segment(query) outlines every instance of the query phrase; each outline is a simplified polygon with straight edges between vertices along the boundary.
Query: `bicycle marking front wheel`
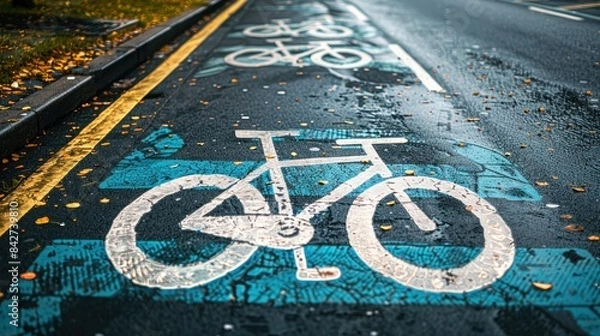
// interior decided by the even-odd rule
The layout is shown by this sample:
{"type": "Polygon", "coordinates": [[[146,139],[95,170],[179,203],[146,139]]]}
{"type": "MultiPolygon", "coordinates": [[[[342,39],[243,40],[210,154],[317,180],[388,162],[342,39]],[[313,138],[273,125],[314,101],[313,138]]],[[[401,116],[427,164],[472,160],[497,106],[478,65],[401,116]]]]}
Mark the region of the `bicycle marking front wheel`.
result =
{"type": "Polygon", "coordinates": [[[272,48],[258,47],[251,47],[236,51],[225,56],[224,60],[227,64],[238,67],[260,67],[272,65],[278,61],[279,57],[276,50],[272,48]]]}
{"type": "Polygon", "coordinates": [[[351,69],[365,66],[371,62],[372,58],[370,55],[364,52],[350,48],[331,48],[333,49],[321,51],[311,55],[311,60],[317,65],[328,68],[337,69],[351,69]]]}
{"type": "MultiPolygon", "coordinates": [[[[135,228],[143,216],[152,210],[152,206],[164,198],[183,190],[201,187],[216,187],[220,189],[227,189],[235,185],[243,197],[238,197],[246,213],[269,214],[268,205],[261,193],[254,187],[247,183],[240,184],[240,180],[224,175],[187,175],[173,180],[150,189],[124,208],[115,219],[106,237],[106,252],[111,262],[117,270],[136,284],[148,287],[156,287],[164,289],[187,288],[202,285],[221,277],[234,270],[243,264],[251,257],[258,247],[247,243],[233,242],[222,251],[207,261],[194,263],[186,265],[167,265],[155,260],[150,259],[137,245],[135,228]]],[[[211,200],[211,207],[221,203],[230,197],[211,200]]]]}
{"type": "Polygon", "coordinates": [[[347,228],[350,244],[365,263],[383,275],[409,287],[432,292],[450,292],[459,293],[476,290],[489,285],[504,275],[513,263],[515,252],[514,243],[510,229],[491,204],[470,190],[451,182],[428,177],[400,177],[387,180],[371,187],[358,196],[348,211],[347,220],[347,228]],[[440,192],[461,201],[478,218],[482,226],[485,241],[483,250],[475,259],[461,267],[446,269],[432,269],[420,267],[406,262],[394,256],[384,248],[377,238],[372,223],[377,204],[388,195],[397,193],[403,195],[406,189],[422,189],[440,192]]]}

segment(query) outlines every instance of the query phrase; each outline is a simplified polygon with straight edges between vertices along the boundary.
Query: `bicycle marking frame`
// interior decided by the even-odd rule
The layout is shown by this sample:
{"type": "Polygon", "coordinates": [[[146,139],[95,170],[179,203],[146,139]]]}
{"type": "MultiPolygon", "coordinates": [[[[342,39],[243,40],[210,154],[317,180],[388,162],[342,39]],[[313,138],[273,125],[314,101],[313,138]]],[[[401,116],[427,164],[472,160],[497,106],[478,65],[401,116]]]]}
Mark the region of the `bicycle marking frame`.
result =
{"type": "Polygon", "coordinates": [[[298,135],[299,131],[236,131],[236,137],[260,139],[267,161],[240,180],[223,175],[190,175],[175,179],[147,191],[122,210],[114,221],[106,238],[106,250],[109,258],[117,270],[137,284],[151,287],[168,288],[188,288],[205,284],[225,275],[241,266],[262,246],[293,251],[299,280],[312,281],[335,280],[342,275],[337,267],[322,267],[308,268],[303,246],[310,241],[314,233],[310,219],[377,175],[387,179],[361,193],[354,201],[347,215],[347,228],[350,244],[366,264],[383,275],[405,285],[426,291],[443,292],[462,292],[474,290],[489,285],[506,272],[514,260],[515,250],[510,230],[491,204],[468,189],[449,182],[426,177],[402,177],[390,178],[392,174],[374,148],[374,144],[402,144],[408,141],[404,138],[369,138],[336,140],[338,145],[360,145],[366,154],[357,156],[317,158],[279,161],[272,138],[298,135]],[[404,191],[411,188],[428,189],[449,195],[472,207],[473,214],[479,218],[484,229],[485,247],[476,259],[461,267],[443,270],[422,268],[405,262],[389,254],[378,241],[370,224],[378,202],[392,193],[403,206],[418,227],[425,231],[435,230],[435,223],[415,205],[404,191]],[[209,185],[224,190],[221,194],[195,211],[180,223],[182,229],[195,230],[233,240],[226,249],[209,260],[188,265],[166,265],[148,258],[136,245],[135,227],[143,215],[151,210],[153,204],[177,191],[209,185]],[[363,162],[369,160],[372,165],[302,210],[298,215],[294,216],[288,189],[282,171],[286,167],[339,163],[363,162]],[[264,197],[250,182],[266,172],[270,172],[278,214],[272,214],[264,197]],[[233,196],[237,197],[243,205],[245,215],[213,217],[206,216],[225,200],[233,196]]]}

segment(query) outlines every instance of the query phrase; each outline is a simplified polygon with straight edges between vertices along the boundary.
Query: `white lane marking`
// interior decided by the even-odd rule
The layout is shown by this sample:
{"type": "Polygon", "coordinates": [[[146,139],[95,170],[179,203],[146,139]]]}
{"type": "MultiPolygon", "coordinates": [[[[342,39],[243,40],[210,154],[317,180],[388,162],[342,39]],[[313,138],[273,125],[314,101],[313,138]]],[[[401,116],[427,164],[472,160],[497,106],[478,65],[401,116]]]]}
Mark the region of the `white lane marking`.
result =
{"type": "Polygon", "coordinates": [[[367,16],[361,12],[358,8],[353,5],[347,5],[347,9],[360,21],[367,21],[369,20],[367,16]]]}
{"type": "Polygon", "coordinates": [[[436,92],[444,93],[445,91],[430,75],[427,71],[424,70],[422,66],[413,59],[408,53],[397,44],[390,44],[389,46],[390,50],[406,64],[417,76],[426,87],[429,91],[436,92]]]}
{"type": "Polygon", "coordinates": [[[337,139],[335,144],[342,145],[353,145],[369,143],[370,144],[403,144],[408,143],[407,139],[403,137],[397,138],[376,138],[370,139],[372,138],[362,139],[337,139]]]}
{"type": "Polygon", "coordinates": [[[568,19],[578,21],[583,21],[584,19],[583,18],[567,14],[553,11],[533,6],[529,6],[528,9],[531,11],[537,12],[545,14],[551,15],[568,19]]]}

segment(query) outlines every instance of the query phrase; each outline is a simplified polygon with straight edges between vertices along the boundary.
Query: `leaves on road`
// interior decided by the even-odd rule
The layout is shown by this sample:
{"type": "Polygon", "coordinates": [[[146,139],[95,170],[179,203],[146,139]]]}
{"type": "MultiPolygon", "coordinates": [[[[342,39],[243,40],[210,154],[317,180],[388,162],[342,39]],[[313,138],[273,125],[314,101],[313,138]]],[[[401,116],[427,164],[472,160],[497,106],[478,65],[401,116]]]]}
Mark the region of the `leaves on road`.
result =
{"type": "Polygon", "coordinates": [[[533,282],[532,284],[534,288],[543,291],[547,291],[551,289],[552,289],[553,285],[550,283],[537,282],[533,282]]]}
{"type": "Polygon", "coordinates": [[[564,229],[569,232],[580,232],[584,231],[584,227],[580,225],[574,224],[570,224],[566,226],[565,225],[564,229]]]}
{"type": "Polygon", "coordinates": [[[50,218],[47,216],[43,216],[45,217],[41,217],[35,220],[35,224],[38,225],[44,225],[50,223],[50,218]]]}
{"type": "Polygon", "coordinates": [[[71,209],[76,209],[80,208],[81,204],[78,202],[72,202],[67,204],[66,203],[66,208],[71,209]]]}

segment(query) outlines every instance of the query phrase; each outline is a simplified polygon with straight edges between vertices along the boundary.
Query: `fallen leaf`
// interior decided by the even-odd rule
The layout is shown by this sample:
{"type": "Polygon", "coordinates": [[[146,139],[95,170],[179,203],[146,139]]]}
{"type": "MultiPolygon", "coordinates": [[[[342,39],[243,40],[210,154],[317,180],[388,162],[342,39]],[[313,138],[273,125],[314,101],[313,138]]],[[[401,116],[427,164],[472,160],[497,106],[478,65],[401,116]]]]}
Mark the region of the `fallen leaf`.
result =
{"type": "Polygon", "coordinates": [[[305,127],[309,126],[308,125],[308,123],[300,123],[300,126],[305,127]]]}
{"type": "Polygon", "coordinates": [[[249,150],[256,150],[257,148],[257,146],[251,146],[250,145],[249,150]]]}
{"type": "Polygon", "coordinates": [[[385,225],[381,225],[380,228],[383,231],[388,231],[392,229],[392,225],[390,224],[383,224],[385,225]]]}
{"type": "Polygon", "coordinates": [[[50,218],[47,216],[43,216],[45,217],[41,217],[35,220],[35,224],[38,225],[44,225],[50,223],[50,218]]]}
{"type": "Polygon", "coordinates": [[[560,216],[560,219],[563,220],[569,220],[573,218],[574,217],[570,214],[564,214],[560,216]]]}
{"type": "Polygon", "coordinates": [[[91,168],[86,168],[81,170],[76,174],[79,176],[84,176],[86,175],[92,171],[94,170],[91,168]]]}
{"type": "Polygon", "coordinates": [[[244,162],[240,161],[234,161],[233,164],[237,166],[242,164],[244,162]]]}
{"type": "Polygon", "coordinates": [[[20,278],[21,278],[25,280],[32,280],[36,278],[37,274],[34,272],[29,271],[20,274],[20,278]]]}
{"type": "Polygon", "coordinates": [[[296,157],[298,154],[296,152],[292,152],[289,154],[293,157],[296,157]]]}
{"type": "Polygon", "coordinates": [[[396,201],[393,200],[391,201],[386,202],[387,207],[388,206],[392,206],[396,204],[396,201]]]}
{"type": "Polygon", "coordinates": [[[80,203],[76,202],[72,202],[67,204],[66,203],[66,208],[71,209],[76,209],[80,207],[81,206],[80,203]]]}
{"type": "Polygon", "coordinates": [[[595,242],[600,241],[600,235],[591,235],[587,237],[588,241],[591,241],[595,242]]]}
{"type": "Polygon", "coordinates": [[[545,181],[535,181],[535,184],[540,187],[545,187],[549,185],[549,183],[545,181]]]}
{"type": "Polygon", "coordinates": [[[584,231],[584,227],[580,225],[574,224],[570,224],[566,226],[565,225],[564,229],[569,232],[580,232],[584,231]]]}
{"type": "Polygon", "coordinates": [[[547,291],[551,289],[553,287],[552,284],[548,283],[534,282],[532,284],[534,288],[539,289],[537,290],[547,291]]]}
{"type": "Polygon", "coordinates": [[[405,170],[404,174],[407,176],[413,176],[415,175],[415,171],[413,170],[405,170]]]}
{"type": "Polygon", "coordinates": [[[468,205],[465,207],[466,211],[472,211],[473,210],[473,206],[472,205],[468,205]]]}
{"type": "Polygon", "coordinates": [[[324,180],[320,180],[319,179],[318,184],[323,185],[329,184],[328,183],[328,181],[324,180]]]}
{"type": "Polygon", "coordinates": [[[101,200],[100,198],[100,203],[102,204],[106,204],[110,202],[110,199],[106,198],[102,198],[101,200]]]}
{"type": "Polygon", "coordinates": [[[571,186],[572,190],[575,192],[586,192],[585,186],[571,186]]]}

